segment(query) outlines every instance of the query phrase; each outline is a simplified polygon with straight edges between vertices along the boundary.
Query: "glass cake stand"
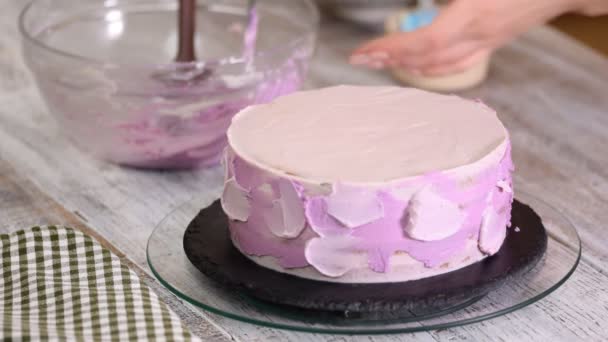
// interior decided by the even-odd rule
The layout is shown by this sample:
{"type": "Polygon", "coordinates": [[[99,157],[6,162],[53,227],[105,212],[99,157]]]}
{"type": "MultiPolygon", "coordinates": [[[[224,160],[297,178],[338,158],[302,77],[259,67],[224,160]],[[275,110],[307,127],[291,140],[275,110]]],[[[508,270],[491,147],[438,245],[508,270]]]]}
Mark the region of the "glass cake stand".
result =
{"type": "Polygon", "coordinates": [[[572,223],[556,209],[534,196],[518,191],[518,200],[532,207],[542,219],[548,234],[547,251],[538,264],[525,274],[508,280],[499,288],[480,298],[474,298],[466,302],[439,312],[427,312],[410,317],[394,319],[350,316],[347,312],[342,315],[326,314],[262,302],[245,294],[226,287],[205,276],[192,265],[185,254],[182,239],[187,226],[200,210],[210,205],[215,198],[194,198],[175,209],[158,225],[149,239],[147,249],[147,260],[152,271],[162,284],[182,299],[209,312],[252,324],[274,328],[317,333],[348,334],[381,334],[413,332],[448,328],[478,322],[506,314],[539,301],[562,285],[576,269],[581,255],[581,243],[577,232],[572,223]]]}

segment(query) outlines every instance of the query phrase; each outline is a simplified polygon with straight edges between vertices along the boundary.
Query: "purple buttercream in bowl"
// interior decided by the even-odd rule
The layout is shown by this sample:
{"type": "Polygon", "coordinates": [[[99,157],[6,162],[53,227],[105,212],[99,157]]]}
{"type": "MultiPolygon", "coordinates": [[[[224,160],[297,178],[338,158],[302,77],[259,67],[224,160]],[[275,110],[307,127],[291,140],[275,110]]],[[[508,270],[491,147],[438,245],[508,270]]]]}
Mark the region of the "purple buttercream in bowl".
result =
{"type": "Polygon", "coordinates": [[[226,144],[225,134],[233,115],[247,106],[266,102],[299,89],[304,79],[315,46],[319,16],[311,0],[258,0],[252,16],[248,9],[248,1],[199,1],[196,13],[197,25],[195,40],[197,61],[189,63],[173,63],[177,46],[177,0],[109,1],[94,3],[71,0],[36,0],[25,8],[20,20],[26,62],[33,73],[43,97],[65,133],[76,145],[100,158],[124,165],[146,168],[177,169],[216,165],[226,144]]]}

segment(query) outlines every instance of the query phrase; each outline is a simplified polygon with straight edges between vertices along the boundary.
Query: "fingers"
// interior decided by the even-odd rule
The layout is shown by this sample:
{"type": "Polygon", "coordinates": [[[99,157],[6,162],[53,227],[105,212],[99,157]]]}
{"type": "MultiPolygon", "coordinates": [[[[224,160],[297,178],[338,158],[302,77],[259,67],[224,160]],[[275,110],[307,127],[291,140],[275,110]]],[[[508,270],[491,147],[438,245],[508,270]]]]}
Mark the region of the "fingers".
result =
{"type": "MultiPolygon", "coordinates": [[[[440,14],[432,24],[412,32],[403,32],[390,34],[384,37],[370,41],[354,51],[350,59],[350,64],[376,68],[390,66],[396,66],[408,68],[412,70],[426,68],[432,65],[443,63],[451,63],[471,53],[477,48],[469,38],[467,30],[468,17],[471,15],[469,9],[463,5],[461,1],[455,1],[444,10],[440,14]]],[[[467,1],[463,3],[468,6],[467,1]]]]}
{"type": "Polygon", "coordinates": [[[351,56],[350,63],[354,65],[365,66],[370,68],[377,69],[388,67],[397,67],[411,70],[413,71],[418,70],[433,69],[442,65],[451,65],[458,62],[484,48],[478,41],[461,41],[445,48],[440,48],[426,52],[419,50],[421,52],[412,52],[404,53],[401,51],[396,53],[392,48],[390,53],[383,50],[372,50],[366,54],[360,54],[351,56]]]}
{"type": "Polygon", "coordinates": [[[388,54],[381,52],[374,52],[365,56],[356,56],[350,59],[352,64],[353,61],[374,69],[380,69],[388,67],[395,67],[404,68],[414,75],[435,76],[440,76],[462,72],[480,62],[491,54],[491,50],[483,46],[475,41],[470,42],[465,42],[435,53],[431,53],[427,56],[417,56],[417,58],[409,58],[398,60],[390,59],[388,54]],[[355,59],[360,57],[360,60],[355,59]]]}
{"type": "Polygon", "coordinates": [[[397,60],[396,66],[408,69],[425,69],[441,65],[454,63],[472,54],[481,48],[480,44],[476,41],[463,41],[465,42],[460,42],[444,49],[436,50],[424,55],[413,57],[408,57],[397,60]]]}
{"type": "Polygon", "coordinates": [[[389,34],[385,36],[371,41],[361,46],[353,52],[353,56],[362,55],[369,55],[381,52],[386,54],[391,57],[395,57],[405,54],[419,55],[429,51],[431,47],[429,34],[429,30],[425,29],[421,29],[413,32],[402,32],[389,34]]]}
{"type": "Polygon", "coordinates": [[[350,57],[349,62],[350,64],[358,66],[364,66],[369,67],[375,69],[380,69],[388,65],[390,55],[382,50],[377,52],[372,52],[368,54],[355,54],[350,57]]]}
{"type": "Polygon", "coordinates": [[[450,63],[439,64],[432,66],[426,68],[418,71],[422,75],[432,77],[441,76],[459,73],[464,71],[474,66],[490,56],[490,50],[483,49],[475,52],[465,57],[450,63]]]}
{"type": "Polygon", "coordinates": [[[385,65],[399,65],[404,60],[418,60],[423,56],[429,53],[436,44],[436,39],[429,37],[429,30],[421,29],[413,32],[395,33],[378,39],[370,41],[354,51],[350,58],[350,63],[356,65],[371,66],[379,62],[385,65]]]}

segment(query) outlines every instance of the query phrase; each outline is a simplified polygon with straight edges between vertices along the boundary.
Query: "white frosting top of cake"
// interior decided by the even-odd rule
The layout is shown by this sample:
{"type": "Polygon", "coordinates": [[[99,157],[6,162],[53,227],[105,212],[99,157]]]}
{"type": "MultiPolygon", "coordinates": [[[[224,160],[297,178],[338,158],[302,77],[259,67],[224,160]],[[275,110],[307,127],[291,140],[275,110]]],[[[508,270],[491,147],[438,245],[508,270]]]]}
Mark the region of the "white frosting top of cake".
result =
{"type": "Polygon", "coordinates": [[[479,102],[450,95],[442,95],[410,88],[382,87],[338,86],[325,89],[301,92],[279,98],[268,104],[249,107],[235,116],[228,132],[230,146],[240,155],[250,161],[297,177],[328,182],[380,182],[400,179],[433,171],[446,170],[473,163],[497,149],[506,139],[507,132],[493,110],[479,102]]]}

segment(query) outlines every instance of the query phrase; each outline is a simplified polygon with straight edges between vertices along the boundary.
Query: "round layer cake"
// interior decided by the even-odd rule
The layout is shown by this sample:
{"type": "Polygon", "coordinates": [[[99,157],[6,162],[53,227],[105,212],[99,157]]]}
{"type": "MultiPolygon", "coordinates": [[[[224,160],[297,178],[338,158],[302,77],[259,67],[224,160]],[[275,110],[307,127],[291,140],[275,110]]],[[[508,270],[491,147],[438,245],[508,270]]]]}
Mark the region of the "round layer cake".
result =
{"type": "Polygon", "coordinates": [[[223,208],[230,220],[232,242],[246,256],[263,267],[305,278],[334,282],[363,283],[400,282],[428,277],[452,271],[479,261],[497,252],[501,247],[509,225],[513,196],[511,174],[513,170],[508,133],[492,109],[477,101],[412,89],[393,87],[339,86],[287,95],[268,104],[249,107],[235,116],[228,132],[229,145],[225,155],[225,188],[221,199],[223,208]]]}

